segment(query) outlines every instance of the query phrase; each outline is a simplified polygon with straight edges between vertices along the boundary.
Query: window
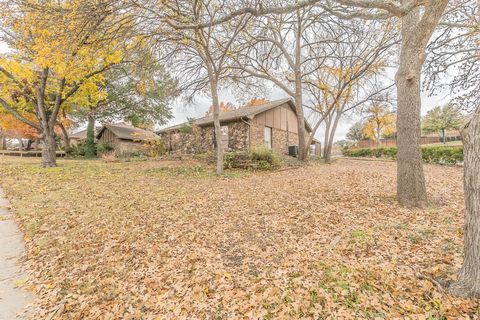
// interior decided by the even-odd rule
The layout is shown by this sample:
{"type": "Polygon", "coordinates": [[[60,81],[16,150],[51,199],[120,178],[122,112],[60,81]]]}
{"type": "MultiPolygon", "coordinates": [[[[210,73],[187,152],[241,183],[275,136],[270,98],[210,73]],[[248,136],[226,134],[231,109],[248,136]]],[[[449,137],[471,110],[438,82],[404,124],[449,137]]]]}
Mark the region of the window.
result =
{"type": "Polygon", "coordinates": [[[228,126],[221,126],[221,141],[223,150],[227,150],[228,148],[229,143],[229,139],[228,126]]]}
{"type": "Polygon", "coordinates": [[[265,147],[269,149],[272,149],[272,128],[270,127],[265,126],[264,131],[264,139],[265,147]]]}

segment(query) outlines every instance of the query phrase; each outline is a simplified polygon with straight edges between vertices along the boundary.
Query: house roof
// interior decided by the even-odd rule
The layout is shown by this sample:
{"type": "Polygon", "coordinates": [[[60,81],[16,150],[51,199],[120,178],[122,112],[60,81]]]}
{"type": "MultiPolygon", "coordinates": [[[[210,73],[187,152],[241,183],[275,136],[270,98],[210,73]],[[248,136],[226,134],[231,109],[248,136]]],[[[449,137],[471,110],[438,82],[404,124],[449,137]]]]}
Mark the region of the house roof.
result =
{"type": "Polygon", "coordinates": [[[109,129],[114,135],[121,139],[128,140],[136,140],[141,141],[158,138],[157,137],[154,132],[144,130],[130,125],[122,122],[123,123],[109,124],[104,125],[97,135],[97,139],[99,139],[105,130],[105,129],[109,129]]]}
{"type": "Polygon", "coordinates": [[[70,139],[79,140],[86,139],[87,133],[87,129],[83,130],[73,133],[69,136],[70,139]]]}
{"type": "MultiPolygon", "coordinates": [[[[228,122],[244,118],[252,118],[256,115],[265,112],[269,110],[280,106],[286,103],[295,111],[295,106],[293,102],[290,98],[283,99],[277,100],[254,106],[246,106],[236,109],[232,111],[224,112],[220,113],[219,118],[220,122],[228,122]]],[[[205,126],[213,124],[213,115],[207,115],[207,116],[194,120],[193,123],[199,126],[205,126]]],[[[188,124],[188,121],[180,124],[158,130],[157,133],[162,133],[180,129],[181,128],[188,124]]],[[[311,131],[311,128],[307,121],[304,122],[308,131],[311,131]]]]}

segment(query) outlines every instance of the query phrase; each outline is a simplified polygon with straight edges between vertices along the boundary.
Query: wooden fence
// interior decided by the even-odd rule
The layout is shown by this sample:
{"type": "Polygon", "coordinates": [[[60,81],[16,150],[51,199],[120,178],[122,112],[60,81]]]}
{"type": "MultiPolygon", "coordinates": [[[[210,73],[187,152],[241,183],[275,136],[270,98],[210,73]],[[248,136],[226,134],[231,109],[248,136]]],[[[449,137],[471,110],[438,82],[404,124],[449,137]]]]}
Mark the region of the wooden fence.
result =
{"type": "MultiPolygon", "coordinates": [[[[41,157],[43,152],[39,151],[22,151],[4,150],[0,150],[0,155],[7,156],[27,157],[41,157]]],[[[63,151],[57,151],[56,154],[57,157],[65,157],[65,152],[63,151]]]]}

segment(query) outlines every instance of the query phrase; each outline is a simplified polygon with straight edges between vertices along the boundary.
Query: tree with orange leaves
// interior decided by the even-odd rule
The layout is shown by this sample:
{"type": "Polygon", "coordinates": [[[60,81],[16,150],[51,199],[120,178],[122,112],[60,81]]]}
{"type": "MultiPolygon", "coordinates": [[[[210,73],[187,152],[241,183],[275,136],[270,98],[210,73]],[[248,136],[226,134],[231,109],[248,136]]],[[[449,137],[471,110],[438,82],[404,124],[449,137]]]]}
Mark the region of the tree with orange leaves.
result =
{"type": "MultiPolygon", "coordinates": [[[[220,113],[229,112],[237,109],[236,105],[235,107],[231,102],[226,102],[226,103],[222,101],[219,105],[219,109],[220,113]]],[[[206,113],[206,115],[212,115],[214,110],[213,105],[211,105],[206,113]]]]}
{"type": "Polygon", "coordinates": [[[271,101],[265,98],[253,98],[245,105],[251,107],[260,105],[265,104],[271,101]]]}
{"type": "MultiPolygon", "coordinates": [[[[17,120],[13,115],[6,113],[0,113],[0,127],[3,134],[8,137],[17,138],[23,138],[27,139],[34,140],[39,138],[39,131],[21,121],[17,120]]],[[[30,121],[35,122],[35,117],[32,115],[25,115],[30,121]]]]}

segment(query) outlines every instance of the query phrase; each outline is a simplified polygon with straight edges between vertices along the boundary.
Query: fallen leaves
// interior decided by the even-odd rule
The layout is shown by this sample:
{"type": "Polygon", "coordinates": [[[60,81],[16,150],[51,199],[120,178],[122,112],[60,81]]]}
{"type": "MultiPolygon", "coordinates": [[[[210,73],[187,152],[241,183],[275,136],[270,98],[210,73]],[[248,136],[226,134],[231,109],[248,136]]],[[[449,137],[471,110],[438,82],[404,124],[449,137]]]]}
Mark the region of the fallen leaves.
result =
{"type": "Polygon", "coordinates": [[[50,170],[38,170],[34,161],[0,158],[0,178],[27,236],[27,266],[30,276],[29,284],[35,287],[39,298],[35,318],[45,318],[55,312],[55,319],[211,319],[374,318],[465,318],[478,316],[478,308],[474,301],[454,298],[439,290],[428,278],[452,277],[461,265],[463,209],[461,168],[426,166],[426,174],[433,205],[425,210],[412,210],[399,207],[395,200],[395,163],[352,161],[344,160],[331,165],[319,165],[273,173],[229,173],[226,178],[218,178],[207,169],[191,171],[187,168],[165,168],[162,162],[117,163],[107,164],[96,161],[61,161],[61,167],[50,170]]]}

